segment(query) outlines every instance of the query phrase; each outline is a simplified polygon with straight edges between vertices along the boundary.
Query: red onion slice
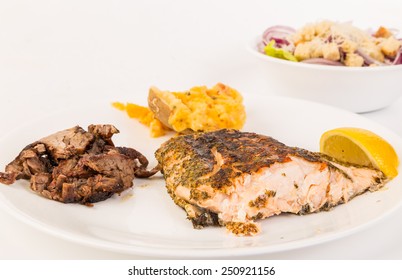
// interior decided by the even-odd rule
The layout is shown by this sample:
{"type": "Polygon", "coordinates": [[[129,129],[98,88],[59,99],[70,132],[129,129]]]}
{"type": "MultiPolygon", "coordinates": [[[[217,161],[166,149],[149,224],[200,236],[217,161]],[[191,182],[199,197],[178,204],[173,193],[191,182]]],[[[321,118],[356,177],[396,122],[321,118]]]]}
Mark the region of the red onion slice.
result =
{"type": "Polygon", "coordinates": [[[257,50],[261,53],[265,54],[265,52],[264,48],[266,44],[264,42],[260,41],[257,43],[257,50]]]}
{"type": "Polygon", "coordinates": [[[267,44],[272,40],[276,40],[274,41],[279,43],[277,44],[281,44],[280,42],[281,40],[286,41],[288,45],[289,43],[286,39],[287,36],[296,32],[296,30],[290,27],[286,26],[277,25],[275,26],[269,27],[269,28],[265,30],[262,36],[262,39],[265,44],[267,44]]]}
{"type": "Polygon", "coordinates": [[[374,64],[384,66],[382,65],[386,65],[386,64],[379,61],[373,58],[367,54],[362,51],[361,49],[357,49],[356,52],[359,55],[363,57],[365,64],[369,65],[374,64]]]}
{"type": "Polygon", "coordinates": [[[313,64],[325,65],[334,66],[343,66],[345,65],[340,62],[322,58],[311,58],[313,59],[308,59],[300,61],[300,62],[304,63],[313,64]]]}
{"type": "Polygon", "coordinates": [[[397,65],[402,64],[402,48],[401,46],[395,58],[392,63],[392,65],[397,65]]]}
{"type": "MultiPolygon", "coordinates": [[[[402,64],[402,46],[401,46],[398,51],[396,56],[392,63],[392,65],[397,65],[402,64]]],[[[402,38],[397,39],[401,42],[402,42],[402,38]]]]}
{"type": "Polygon", "coordinates": [[[271,37],[271,40],[274,40],[277,46],[279,47],[283,45],[288,45],[290,44],[288,40],[281,38],[271,37]]]}
{"type": "Polygon", "coordinates": [[[266,29],[263,33],[263,37],[265,37],[270,34],[274,32],[274,33],[291,34],[296,32],[297,31],[293,28],[288,26],[276,25],[271,27],[270,27],[266,29]]]}

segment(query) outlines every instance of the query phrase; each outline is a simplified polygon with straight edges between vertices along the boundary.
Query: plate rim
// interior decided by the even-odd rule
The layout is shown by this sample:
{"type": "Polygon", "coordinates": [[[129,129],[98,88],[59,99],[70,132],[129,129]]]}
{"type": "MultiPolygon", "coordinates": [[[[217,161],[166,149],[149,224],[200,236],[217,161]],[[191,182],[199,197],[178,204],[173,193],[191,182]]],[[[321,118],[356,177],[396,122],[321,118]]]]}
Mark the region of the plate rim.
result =
{"type": "MultiPolygon", "coordinates": [[[[402,199],[390,209],[373,219],[360,225],[334,233],[329,232],[315,237],[310,237],[302,240],[292,241],[284,243],[258,246],[259,247],[243,247],[212,249],[212,248],[203,249],[189,248],[179,248],[172,250],[164,248],[142,247],[128,245],[124,247],[120,244],[101,239],[97,239],[93,237],[82,237],[82,234],[69,232],[52,225],[47,225],[20,210],[6,198],[4,193],[0,190],[0,207],[21,222],[55,237],[86,246],[99,249],[127,254],[151,257],[184,257],[197,258],[220,257],[227,257],[232,256],[236,257],[247,256],[256,256],[264,254],[269,254],[304,248],[339,239],[364,230],[370,227],[390,215],[402,206],[402,199]]],[[[394,138],[402,141],[402,139],[398,134],[376,122],[368,119],[360,115],[338,108],[332,106],[311,101],[288,97],[259,94],[247,95],[255,98],[261,97],[273,100],[291,100],[302,103],[315,107],[324,107],[323,109],[333,110],[345,114],[349,114],[358,117],[375,124],[387,131],[394,138]]],[[[25,123],[18,126],[9,133],[0,138],[1,143],[8,137],[20,129],[29,125],[25,123]]],[[[61,112],[55,111],[40,118],[31,120],[27,123],[36,122],[41,119],[46,119],[50,116],[61,112]]],[[[103,104],[103,99],[97,101],[103,104]]]]}

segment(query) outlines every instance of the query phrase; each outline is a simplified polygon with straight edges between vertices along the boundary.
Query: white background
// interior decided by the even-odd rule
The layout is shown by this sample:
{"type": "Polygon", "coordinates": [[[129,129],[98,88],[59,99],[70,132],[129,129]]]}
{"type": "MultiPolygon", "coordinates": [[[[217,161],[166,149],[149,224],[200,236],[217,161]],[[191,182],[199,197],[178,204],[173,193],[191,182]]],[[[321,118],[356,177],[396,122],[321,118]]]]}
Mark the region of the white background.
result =
{"type": "MultiPolygon", "coordinates": [[[[155,0],[149,1],[0,1],[0,101],[1,137],[28,120],[35,119],[71,104],[79,105],[83,95],[96,99],[100,97],[112,100],[130,101],[130,96],[146,93],[150,85],[156,85],[163,89],[179,90],[202,84],[211,85],[221,81],[241,91],[244,96],[265,86],[263,75],[246,49],[246,43],[271,25],[281,24],[299,27],[306,23],[322,19],[349,21],[362,28],[377,27],[381,25],[402,29],[401,4],[397,1],[253,1],[186,1],[182,0],[168,1],[155,0]]],[[[373,226],[359,233],[339,240],[307,248],[255,257],[273,259],[402,259],[402,209],[373,226]]],[[[144,257],[109,252],[74,244],[40,232],[22,223],[6,213],[0,211],[0,259],[131,259],[144,257]]],[[[363,115],[382,124],[402,136],[402,99],[384,110],[363,115]]],[[[274,94],[267,89],[265,94],[274,94]]]]}

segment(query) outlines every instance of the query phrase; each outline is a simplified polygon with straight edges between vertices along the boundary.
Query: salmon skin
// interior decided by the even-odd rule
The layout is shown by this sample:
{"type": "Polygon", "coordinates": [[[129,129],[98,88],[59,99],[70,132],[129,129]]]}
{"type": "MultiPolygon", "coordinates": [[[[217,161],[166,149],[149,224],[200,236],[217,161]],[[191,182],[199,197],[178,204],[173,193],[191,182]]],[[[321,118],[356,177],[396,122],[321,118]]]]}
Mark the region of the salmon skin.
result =
{"type": "Polygon", "coordinates": [[[196,229],[214,225],[223,226],[236,235],[254,235],[260,232],[260,226],[255,221],[283,213],[304,214],[328,210],[337,205],[347,202],[354,197],[367,191],[375,191],[382,187],[387,180],[380,170],[337,162],[322,154],[295,147],[290,147],[268,136],[234,130],[223,129],[218,131],[185,135],[172,138],[166,142],[156,151],[155,155],[162,169],[168,192],[176,204],[183,208],[196,229]]]}

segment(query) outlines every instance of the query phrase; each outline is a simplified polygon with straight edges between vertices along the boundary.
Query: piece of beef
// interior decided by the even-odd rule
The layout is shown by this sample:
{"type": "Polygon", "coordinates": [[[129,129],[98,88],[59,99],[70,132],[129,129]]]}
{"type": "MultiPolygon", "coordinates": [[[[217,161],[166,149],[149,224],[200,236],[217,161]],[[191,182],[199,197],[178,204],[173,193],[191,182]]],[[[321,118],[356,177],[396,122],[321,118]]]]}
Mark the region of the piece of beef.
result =
{"type": "Polygon", "coordinates": [[[147,171],[148,161],[144,155],[134,149],[125,147],[115,147],[111,137],[119,131],[112,125],[90,125],[87,131],[78,126],[58,132],[43,138],[25,147],[15,159],[6,166],[4,173],[0,171],[0,182],[6,184],[12,184],[15,180],[22,179],[30,180],[30,186],[33,191],[47,198],[66,203],[77,203],[88,204],[104,200],[133,186],[133,177],[149,177],[159,171],[159,166],[147,171]]]}

